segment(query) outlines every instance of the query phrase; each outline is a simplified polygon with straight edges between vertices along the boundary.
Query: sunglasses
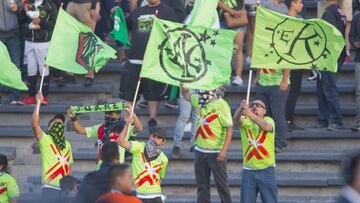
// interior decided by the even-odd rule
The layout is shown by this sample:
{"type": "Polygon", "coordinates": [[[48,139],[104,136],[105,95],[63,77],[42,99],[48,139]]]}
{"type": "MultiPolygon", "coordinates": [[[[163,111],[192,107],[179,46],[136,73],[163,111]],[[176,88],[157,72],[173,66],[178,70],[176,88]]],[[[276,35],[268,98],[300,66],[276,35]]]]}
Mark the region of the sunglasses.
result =
{"type": "Polygon", "coordinates": [[[263,104],[256,103],[252,103],[251,106],[253,108],[261,108],[265,109],[265,106],[261,105],[263,104]]]}

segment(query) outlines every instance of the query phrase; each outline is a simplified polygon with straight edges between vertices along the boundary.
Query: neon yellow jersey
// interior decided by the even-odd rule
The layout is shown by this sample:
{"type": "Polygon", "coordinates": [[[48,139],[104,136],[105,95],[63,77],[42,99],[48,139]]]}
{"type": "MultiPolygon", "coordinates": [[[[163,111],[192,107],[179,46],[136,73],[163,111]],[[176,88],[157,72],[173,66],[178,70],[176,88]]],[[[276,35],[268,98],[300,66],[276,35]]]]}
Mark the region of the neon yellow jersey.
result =
{"type": "MultiPolygon", "coordinates": [[[[263,69],[258,69],[258,76],[259,78],[258,83],[262,86],[277,86],[281,83],[283,75],[283,70],[277,69],[265,68],[261,68],[263,69]]],[[[289,85],[290,84],[290,80],[288,80],[289,85]]]]}
{"type": "Polygon", "coordinates": [[[164,177],[167,169],[168,159],[162,151],[160,154],[155,160],[148,162],[145,157],[144,153],[146,145],[144,142],[131,141],[131,146],[130,151],[132,154],[133,159],[132,162],[132,175],[133,181],[135,185],[136,191],[137,193],[146,195],[153,194],[161,194],[162,190],[161,189],[161,181],[164,177]]]}
{"type": "Polygon", "coordinates": [[[243,123],[240,127],[241,138],[243,155],[243,167],[250,169],[264,169],[271,166],[275,166],[275,153],[274,155],[275,147],[275,127],[274,120],[269,117],[265,117],[264,121],[271,124],[273,127],[273,132],[266,132],[261,129],[259,125],[258,125],[249,118],[245,118],[243,123]]]}
{"type": "Polygon", "coordinates": [[[225,140],[227,128],[233,125],[232,117],[230,108],[228,104],[224,99],[220,98],[214,101],[208,103],[200,109],[198,103],[199,97],[196,93],[191,96],[191,103],[195,108],[197,113],[197,117],[196,126],[197,128],[195,136],[195,146],[203,150],[212,150],[219,151],[223,146],[225,140]]]}
{"type": "Polygon", "coordinates": [[[16,181],[12,176],[4,172],[2,173],[0,173],[0,203],[8,203],[13,199],[19,197],[20,193],[20,191],[16,181]]]}
{"type": "Polygon", "coordinates": [[[66,139],[66,146],[62,151],[57,147],[50,136],[45,133],[43,133],[42,137],[38,140],[38,144],[40,149],[40,153],[42,165],[42,183],[55,187],[59,188],[60,185],[59,182],[62,177],[68,175],[70,167],[73,163],[73,157],[70,143],[66,139]]]}

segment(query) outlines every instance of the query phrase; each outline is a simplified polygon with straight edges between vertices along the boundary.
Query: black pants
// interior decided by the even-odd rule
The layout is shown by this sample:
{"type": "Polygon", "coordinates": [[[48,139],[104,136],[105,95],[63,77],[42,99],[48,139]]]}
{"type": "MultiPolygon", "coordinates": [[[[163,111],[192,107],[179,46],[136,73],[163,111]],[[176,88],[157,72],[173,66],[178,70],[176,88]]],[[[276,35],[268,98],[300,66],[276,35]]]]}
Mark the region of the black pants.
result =
{"type": "Polygon", "coordinates": [[[160,198],[162,197],[156,197],[158,198],[148,199],[139,199],[144,203],[163,203],[162,199],[160,198]]]}
{"type": "Polygon", "coordinates": [[[232,203],[230,192],[227,173],[226,168],[226,161],[217,161],[216,159],[219,153],[203,153],[196,150],[195,159],[195,172],[197,188],[197,203],[211,203],[210,196],[210,176],[212,172],[214,178],[218,193],[220,197],[222,203],[232,203]]]}
{"type": "Polygon", "coordinates": [[[286,121],[294,121],[294,114],[297,101],[299,95],[301,91],[301,87],[302,81],[303,70],[291,70],[290,77],[291,84],[290,85],[289,92],[287,98],[285,110],[285,113],[286,121]]]}

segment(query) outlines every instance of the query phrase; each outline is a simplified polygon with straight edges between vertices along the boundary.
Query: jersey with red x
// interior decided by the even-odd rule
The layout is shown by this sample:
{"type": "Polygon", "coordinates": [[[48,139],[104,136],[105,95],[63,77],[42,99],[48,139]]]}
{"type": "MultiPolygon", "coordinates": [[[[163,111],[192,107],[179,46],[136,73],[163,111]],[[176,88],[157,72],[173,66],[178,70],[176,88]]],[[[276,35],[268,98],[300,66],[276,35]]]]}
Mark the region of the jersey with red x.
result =
{"type": "Polygon", "coordinates": [[[54,179],[60,175],[61,175],[61,178],[69,173],[69,168],[70,152],[70,148],[63,157],[61,151],[58,147],[51,144],[50,144],[53,154],[57,159],[57,163],[54,164],[45,174],[45,179],[49,182],[53,181],[54,179]]]}
{"type": "Polygon", "coordinates": [[[276,70],[274,69],[269,69],[261,68],[263,69],[258,69],[258,73],[263,72],[265,74],[272,74],[276,72],[276,70]]]}
{"type": "Polygon", "coordinates": [[[0,195],[6,192],[7,192],[7,190],[6,186],[4,187],[0,187],[0,195]]]}
{"type": "Polygon", "coordinates": [[[249,129],[246,129],[246,136],[249,143],[250,144],[246,150],[245,154],[246,160],[247,161],[248,161],[255,156],[257,158],[255,159],[261,160],[265,157],[269,158],[271,156],[270,155],[267,150],[263,147],[263,144],[266,139],[267,133],[266,131],[259,131],[259,132],[255,138],[252,133],[249,129]]]}
{"type": "Polygon", "coordinates": [[[154,183],[159,184],[160,184],[160,179],[159,181],[158,175],[162,167],[162,164],[154,165],[156,166],[151,166],[151,163],[147,161],[146,162],[145,156],[143,151],[142,154],[142,160],[145,167],[145,170],[140,173],[134,180],[136,187],[137,188],[141,187],[145,182],[147,182],[151,185],[154,185],[154,183]],[[144,175],[146,176],[143,176],[144,175]]]}
{"type": "Polygon", "coordinates": [[[198,127],[195,136],[195,140],[197,139],[199,135],[204,139],[210,138],[215,139],[215,135],[210,128],[209,125],[212,122],[219,117],[217,116],[219,115],[210,112],[203,117],[198,117],[198,127]]]}

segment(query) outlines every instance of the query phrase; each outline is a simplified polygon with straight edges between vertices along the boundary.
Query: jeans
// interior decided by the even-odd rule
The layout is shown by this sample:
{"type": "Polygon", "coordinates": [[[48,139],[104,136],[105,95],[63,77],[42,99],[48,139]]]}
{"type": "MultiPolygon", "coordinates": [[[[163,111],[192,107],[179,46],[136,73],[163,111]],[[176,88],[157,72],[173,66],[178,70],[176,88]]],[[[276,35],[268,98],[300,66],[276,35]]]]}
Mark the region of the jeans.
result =
{"type": "Polygon", "coordinates": [[[50,203],[51,201],[52,200],[56,200],[60,197],[61,191],[62,190],[57,190],[52,188],[44,187],[42,189],[42,196],[44,199],[48,199],[50,203]]]}
{"type": "Polygon", "coordinates": [[[226,161],[217,161],[216,159],[219,153],[204,153],[197,151],[195,153],[195,171],[197,190],[197,203],[211,203],[210,196],[210,176],[212,172],[214,178],[218,193],[220,197],[222,203],[232,203],[230,192],[227,173],[226,168],[226,161]]]}
{"type": "MultiPolygon", "coordinates": [[[[19,68],[20,60],[20,41],[18,37],[16,36],[13,37],[1,40],[5,45],[7,48],[12,62],[19,68]]],[[[20,91],[15,89],[9,88],[10,92],[10,93],[9,97],[11,101],[18,100],[20,95],[20,91]]]]}
{"type": "Polygon", "coordinates": [[[278,201],[277,187],[275,171],[275,167],[269,167],[262,170],[248,170],[244,169],[241,182],[241,199],[240,203],[255,203],[259,192],[261,197],[262,203],[277,203],[278,201]]]}
{"type": "Polygon", "coordinates": [[[360,63],[355,63],[355,70],[356,86],[356,105],[357,111],[356,120],[357,124],[360,124],[360,63]]]}
{"type": "Polygon", "coordinates": [[[196,123],[195,125],[196,119],[196,113],[190,102],[186,101],[180,93],[179,100],[179,114],[174,132],[174,138],[173,136],[174,142],[174,146],[181,147],[182,143],[182,139],[184,134],[184,129],[187,122],[190,118],[191,124],[191,137],[190,142],[193,146],[194,142],[195,135],[196,129],[196,123]]]}
{"type": "Polygon", "coordinates": [[[285,109],[285,113],[286,121],[294,121],[294,114],[297,101],[298,97],[301,92],[301,88],[302,80],[303,70],[291,70],[290,77],[291,84],[290,85],[289,92],[287,98],[285,109]]]}
{"type": "Polygon", "coordinates": [[[256,98],[264,102],[267,110],[267,115],[268,115],[274,119],[275,125],[275,145],[281,147],[286,147],[287,145],[286,135],[287,129],[287,124],[285,118],[285,104],[287,96],[287,92],[280,92],[279,90],[279,86],[262,86],[259,84],[257,84],[256,91],[256,98]]]}

